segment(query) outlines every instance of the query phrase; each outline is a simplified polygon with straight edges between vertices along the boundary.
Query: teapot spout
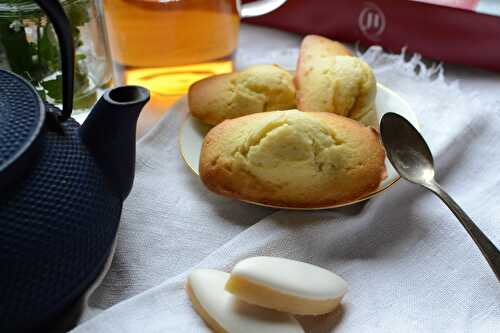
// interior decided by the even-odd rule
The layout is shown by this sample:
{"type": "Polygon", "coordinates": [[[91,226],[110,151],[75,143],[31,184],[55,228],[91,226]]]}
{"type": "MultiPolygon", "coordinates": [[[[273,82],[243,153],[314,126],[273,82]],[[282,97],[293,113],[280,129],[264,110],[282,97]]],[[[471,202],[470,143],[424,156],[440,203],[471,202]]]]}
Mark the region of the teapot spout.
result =
{"type": "Polygon", "coordinates": [[[109,90],[100,98],[79,130],[79,134],[82,142],[87,148],[106,177],[115,193],[123,200],[127,197],[131,190],[133,184],[135,169],[136,126],[138,117],[144,105],[148,102],[150,95],[148,89],[138,86],[123,86],[109,90]]]}

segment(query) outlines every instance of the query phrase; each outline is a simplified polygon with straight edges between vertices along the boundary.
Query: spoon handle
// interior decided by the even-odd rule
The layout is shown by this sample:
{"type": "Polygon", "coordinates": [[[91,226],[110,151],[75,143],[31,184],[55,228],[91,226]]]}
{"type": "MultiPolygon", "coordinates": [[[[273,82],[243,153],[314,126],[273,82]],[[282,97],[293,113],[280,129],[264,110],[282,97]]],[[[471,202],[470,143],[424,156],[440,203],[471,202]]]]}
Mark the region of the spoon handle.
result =
{"type": "Polygon", "coordinates": [[[476,225],[471,219],[451,197],[434,181],[429,188],[445,203],[461,223],[479,248],[498,279],[500,282],[500,252],[490,240],[476,225]]]}

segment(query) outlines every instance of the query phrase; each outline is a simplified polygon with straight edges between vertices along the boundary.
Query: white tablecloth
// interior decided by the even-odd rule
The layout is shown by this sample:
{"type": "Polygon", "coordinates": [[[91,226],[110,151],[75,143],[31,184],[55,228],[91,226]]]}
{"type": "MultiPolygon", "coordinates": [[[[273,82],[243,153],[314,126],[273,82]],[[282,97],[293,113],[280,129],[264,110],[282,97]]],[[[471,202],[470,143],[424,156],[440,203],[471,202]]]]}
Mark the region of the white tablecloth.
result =
{"type": "MultiPolygon", "coordinates": [[[[179,126],[185,117],[185,100],[181,100],[138,145],[136,181],[132,192],[125,204],[115,257],[108,275],[91,298],[87,320],[78,326],[73,332],[210,332],[191,307],[183,286],[187,276],[194,267],[212,268],[229,271],[236,262],[249,256],[262,255],[280,256],[309,262],[332,270],[348,281],[350,288],[339,311],[324,316],[299,318],[307,332],[482,332],[500,332],[500,285],[472,241],[452,214],[429,192],[403,181],[367,202],[346,208],[316,212],[277,211],[239,202],[210,193],[186,167],[179,155],[177,139],[179,126]]],[[[420,120],[422,131],[435,156],[438,180],[457,200],[495,244],[500,245],[500,89],[497,97],[486,92],[492,87],[499,87],[497,74],[476,71],[483,80],[468,80],[465,89],[445,82],[442,71],[428,68],[415,57],[405,62],[402,56],[389,56],[372,47],[364,57],[373,66],[378,80],[401,94],[411,105],[420,120]]],[[[272,60],[286,66],[294,63],[299,37],[265,29],[244,27],[242,42],[264,30],[268,36],[260,43],[254,43],[253,54],[259,54],[258,62],[272,60]]],[[[237,55],[241,66],[257,61],[244,51],[237,55]]],[[[461,69],[453,68],[459,77],[461,69]]]]}

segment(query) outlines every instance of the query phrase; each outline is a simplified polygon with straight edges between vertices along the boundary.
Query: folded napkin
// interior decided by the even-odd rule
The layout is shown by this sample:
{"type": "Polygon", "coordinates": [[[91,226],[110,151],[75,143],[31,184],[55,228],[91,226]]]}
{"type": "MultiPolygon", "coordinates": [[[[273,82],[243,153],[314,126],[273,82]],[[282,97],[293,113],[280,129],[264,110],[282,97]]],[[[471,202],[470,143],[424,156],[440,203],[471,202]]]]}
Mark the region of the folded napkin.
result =
{"type": "MultiPolygon", "coordinates": [[[[192,308],[184,289],[187,275],[194,268],[211,268],[229,271],[239,260],[256,255],[278,256],[309,262],[332,270],[348,281],[350,287],[340,310],[328,315],[299,318],[307,332],[478,332],[500,332],[500,289],[495,277],[477,248],[456,219],[440,201],[430,193],[402,180],[388,190],[364,203],[340,209],[311,212],[278,211],[255,206],[212,194],[205,189],[198,178],[190,172],[179,155],[178,130],[186,114],[186,100],[181,100],[146,137],[137,144],[137,171],[134,188],[125,204],[115,256],[110,271],[91,299],[86,319],[73,332],[211,332],[192,308]]],[[[420,121],[422,132],[435,156],[438,180],[464,208],[494,243],[500,246],[500,147],[500,102],[479,93],[462,92],[457,84],[447,84],[439,67],[427,68],[416,56],[406,62],[402,56],[384,54],[380,48],[372,47],[363,56],[374,68],[378,81],[395,90],[411,104],[420,121]]]]}

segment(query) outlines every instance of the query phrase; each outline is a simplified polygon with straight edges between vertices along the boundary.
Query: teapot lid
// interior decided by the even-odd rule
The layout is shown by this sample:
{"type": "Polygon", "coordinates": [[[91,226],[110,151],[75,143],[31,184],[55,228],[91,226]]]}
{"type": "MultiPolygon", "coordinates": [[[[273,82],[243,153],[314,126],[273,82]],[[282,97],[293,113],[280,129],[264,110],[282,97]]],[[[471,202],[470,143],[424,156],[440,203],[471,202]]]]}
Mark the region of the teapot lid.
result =
{"type": "Polygon", "coordinates": [[[15,74],[6,71],[0,70],[0,193],[3,188],[22,176],[28,167],[39,145],[42,127],[45,119],[45,107],[35,89],[26,80],[15,74]]]}

